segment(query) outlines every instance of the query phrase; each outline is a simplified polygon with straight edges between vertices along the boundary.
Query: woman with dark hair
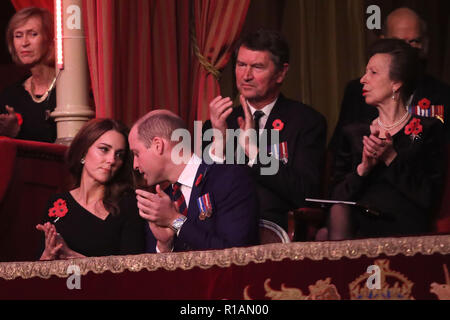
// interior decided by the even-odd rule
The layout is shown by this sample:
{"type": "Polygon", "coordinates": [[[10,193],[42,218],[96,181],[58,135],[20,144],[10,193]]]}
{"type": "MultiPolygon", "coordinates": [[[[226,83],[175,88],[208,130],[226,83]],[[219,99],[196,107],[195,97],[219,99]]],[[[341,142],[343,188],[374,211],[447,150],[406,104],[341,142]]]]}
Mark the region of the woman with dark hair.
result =
{"type": "Polygon", "coordinates": [[[354,124],[345,127],[336,155],[334,178],[333,198],[337,200],[356,201],[360,206],[350,208],[341,204],[333,206],[330,211],[329,239],[334,240],[349,238],[353,236],[362,237],[405,235],[419,234],[431,231],[434,208],[437,204],[443,180],[444,166],[444,137],[442,123],[434,118],[427,118],[409,114],[406,108],[419,74],[418,51],[401,40],[395,39],[381,39],[372,45],[365,75],[360,79],[363,86],[362,93],[367,104],[378,108],[379,116],[370,125],[354,124]],[[371,209],[369,213],[364,207],[371,209]]]}
{"type": "Polygon", "coordinates": [[[8,48],[14,63],[29,70],[31,74],[29,74],[19,82],[5,89],[0,96],[0,135],[21,139],[49,142],[53,142],[56,138],[56,124],[49,116],[56,106],[55,87],[56,79],[54,63],[54,48],[53,41],[54,37],[53,18],[49,11],[41,8],[29,7],[19,11],[10,19],[6,34],[8,48]]]}
{"type": "Polygon", "coordinates": [[[132,187],[132,178],[131,157],[127,139],[128,135],[128,129],[118,122],[110,119],[95,119],[88,122],[79,132],[74,139],[67,153],[67,162],[71,173],[75,181],[74,188],[68,192],[52,196],[48,203],[44,223],[35,227],[45,233],[45,247],[39,260],[45,260],[75,258],[87,256],[98,256],[142,253],[144,249],[144,221],[139,216],[135,197],[132,187]]]}

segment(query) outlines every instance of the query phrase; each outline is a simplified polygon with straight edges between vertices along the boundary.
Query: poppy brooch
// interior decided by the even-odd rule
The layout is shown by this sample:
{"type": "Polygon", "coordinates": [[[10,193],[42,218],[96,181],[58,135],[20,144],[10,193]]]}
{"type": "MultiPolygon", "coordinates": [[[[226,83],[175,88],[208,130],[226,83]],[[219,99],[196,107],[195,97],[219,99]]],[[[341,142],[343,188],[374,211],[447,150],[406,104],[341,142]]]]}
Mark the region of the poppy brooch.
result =
{"type": "Polygon", "coordinates": [[[421,99],[418,103],[418,106],[422,109],[429,109],[431,105],[431,103],[429,99],[425,98],[421,99]]]}
{"type": "Polygon", "coordinates": [[[409,122],[409,124],[405,126],[404,133],[409,136],[411,137],[412,141],[416,141],[420,139],[421,138],[421,134],[423,130],[423,127],[420,122],[420,119],[414,118],[409,122]]]}
{"type": "Polygon", "coordinates": [[[273,121],[272,126],[274,130],[276,130],[281,131],[284,127],[284,123],[279,119],[277,119],[273,121]]]}
{"type": "Polygon", "coordinates": [[[68,207],[67,209],[66,201],[60,198],[61,199],[59,199],[53,203],[55,205],[49,209],[48,213],[49,217],[56,217],[56,219],[54,221],[54,223],[58,221],[60,217],[61,218],[64,217],[68,212],[68,207]]]}

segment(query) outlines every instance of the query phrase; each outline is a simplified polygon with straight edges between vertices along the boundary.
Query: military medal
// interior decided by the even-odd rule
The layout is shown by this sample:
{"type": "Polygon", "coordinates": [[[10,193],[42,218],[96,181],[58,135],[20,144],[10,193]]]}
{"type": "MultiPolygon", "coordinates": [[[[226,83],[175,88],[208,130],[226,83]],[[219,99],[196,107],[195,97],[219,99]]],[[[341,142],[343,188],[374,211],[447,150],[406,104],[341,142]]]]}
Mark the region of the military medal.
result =
{"type": "Polygon", "coordinates": [[[442,122],[444,123],[444,106],[442,105],[432,105],[429,99],[424,98],[420,100],[416,106],[412,105],[408,106],[408,112],[412,114],[421,116],[426,117],[434,117],[438,119],[442,122]]]}
{"type": "Polygon", "coordinates": [[[207,218],[211,217],[212,213],[212,206],[211,199],[209,193],[205,193],[207,194],[200,196],[197,200],[197,204],[199,208],[200,213],[199,214],[199,218],[200,220],[204,220],[207,218]]]}
{"type": "Polygon", "coordinates": [[[288,153],[287,142],[283,142],[280,144],[275,144],[271,146],[271,155],[276,159],[281,161],[285,164],[287,164],[288,160],[288,153]]]}

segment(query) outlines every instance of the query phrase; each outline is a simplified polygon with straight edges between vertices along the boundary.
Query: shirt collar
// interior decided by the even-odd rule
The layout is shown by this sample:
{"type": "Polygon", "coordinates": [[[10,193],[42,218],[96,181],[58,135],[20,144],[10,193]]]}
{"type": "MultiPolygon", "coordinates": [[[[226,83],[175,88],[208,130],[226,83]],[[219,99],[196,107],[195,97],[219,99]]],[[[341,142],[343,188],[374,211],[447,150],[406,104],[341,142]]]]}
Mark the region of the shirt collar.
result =
{"type": "Polygon", "coordinates": [[[253,116],[256,111],[259,110],[263,112],[265,116],[268,116],[276,103],[278,99],[278,96],[275,100],[265,106],[261,109],[257,109],[255,108],[248,102],[247,103],[250,109],[250,111],[252,115],[253,116]]]}
{"type": "Polygon", "coordinates": [[[179,177],[177,181],[181,184],[189,187],[192,188],[194,183],[195,177],[197,173],[199,167],[202,162],[200,158],[194,153],[186,165],[179,177]]]}

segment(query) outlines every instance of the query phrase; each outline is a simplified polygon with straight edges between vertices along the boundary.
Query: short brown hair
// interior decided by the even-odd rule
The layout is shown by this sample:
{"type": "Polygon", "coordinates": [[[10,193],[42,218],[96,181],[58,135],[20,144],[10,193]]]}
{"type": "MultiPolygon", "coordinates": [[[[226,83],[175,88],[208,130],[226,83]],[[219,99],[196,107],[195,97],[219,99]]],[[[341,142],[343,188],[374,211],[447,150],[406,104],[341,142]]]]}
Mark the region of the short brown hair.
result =
{"type": "Polygon", "coordinates": [[[16,64],[21,65],[20,59],[18,57],[14,45],[14,31],[19,27],[27,22],[27,20],[33,17],[38,17],[41,21],[43,38],[45,47],[47,51],[44,55],[45,57],[44,62],[49,65],[54,64],[54,30],[53,17],[51,13],[47,10],[42,8],[32,7],[28,7],[16,12],[10,20],[6,32],[6,38],[8,49],[11,55],[12,59],[16,64]]]}
{"type": "Polygon", "coordinates": [[[116,131],[123,135],[126,145],[123,163],[122,167],[118,170],[114,176],[105,186],[105,193],[103,203],[106,209],[114,215],[119,212],[118,202],[124,193],[131,190],[132,184],[132,170],[131,155],[128,143],[128,136],[129,130],[125,125],[115,120],[109,119],[93,119],[88,122],[82,127],[73,140],[66,154],[66,161],[68,168],[74,179],[74,188],[80,185],[83,168],[83,164],[81,164],[81,159],[85,157],[89,149],[94,143],[98,139],[105,133],[111,130],[116,131]]]}

